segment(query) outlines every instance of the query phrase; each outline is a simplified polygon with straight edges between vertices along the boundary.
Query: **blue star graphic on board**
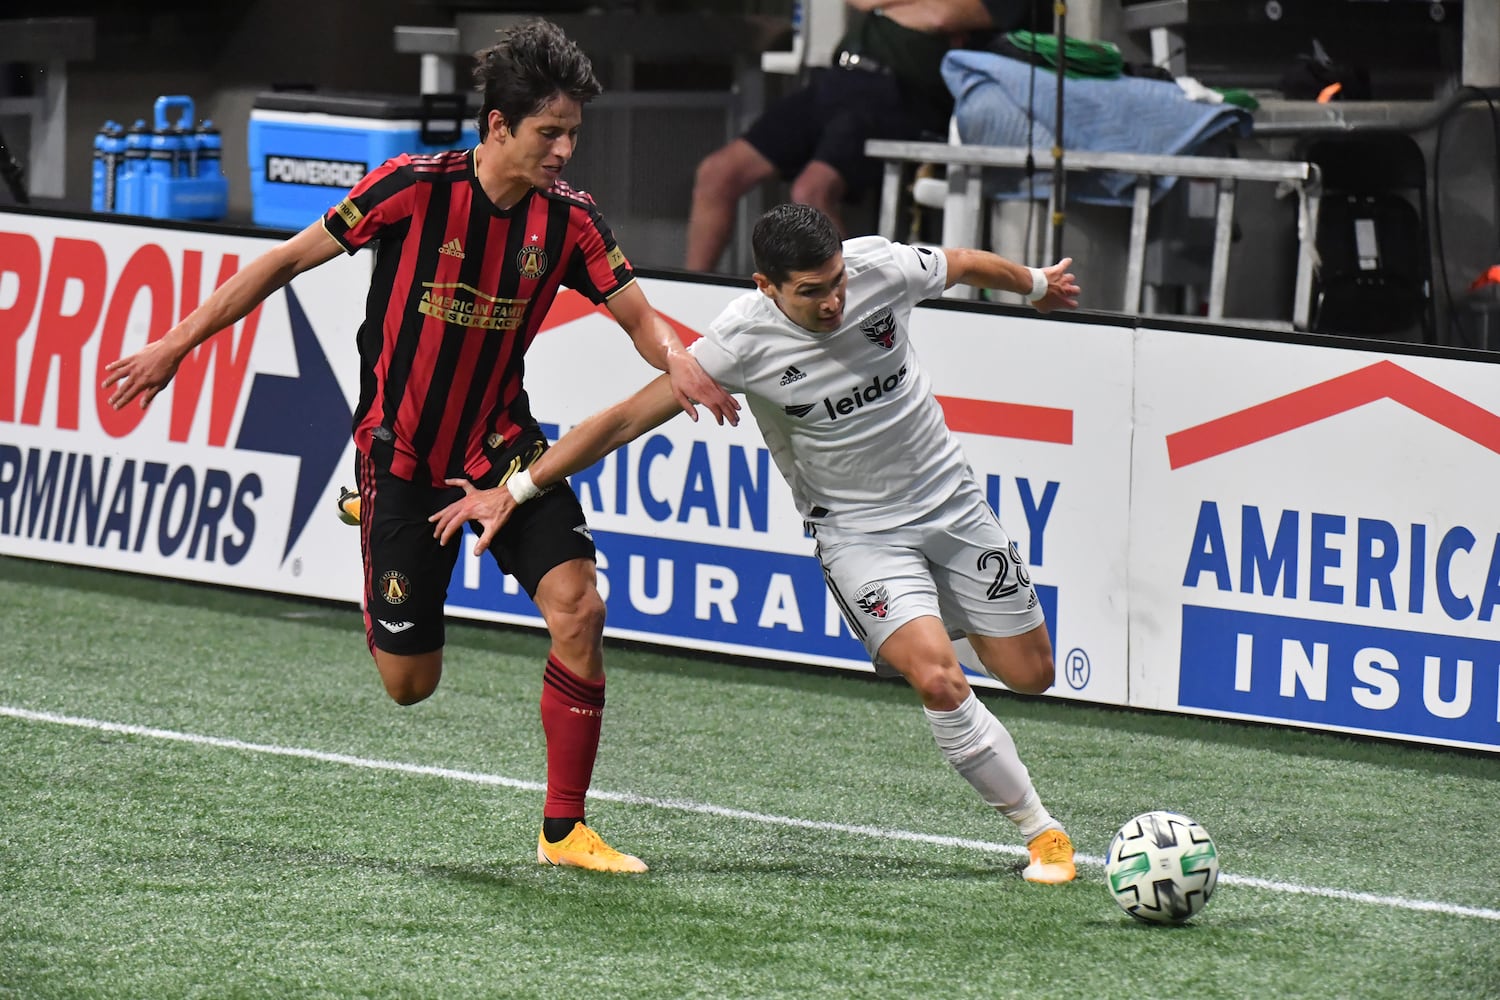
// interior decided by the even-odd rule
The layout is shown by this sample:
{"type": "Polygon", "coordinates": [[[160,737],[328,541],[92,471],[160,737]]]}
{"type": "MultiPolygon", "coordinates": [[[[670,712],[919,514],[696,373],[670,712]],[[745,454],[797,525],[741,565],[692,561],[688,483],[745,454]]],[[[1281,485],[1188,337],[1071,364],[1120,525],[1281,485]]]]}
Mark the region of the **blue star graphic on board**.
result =
{"type": "Polygon", "coordinates": [[[298,541],[347,446],[352,413],[320,343],[291,287],[284,289],[298,374],[294,377],[259,373],[252,384],[236,445],[237,449],[292,456],[300,460],[291,518],[283,561],[298,541]]]}

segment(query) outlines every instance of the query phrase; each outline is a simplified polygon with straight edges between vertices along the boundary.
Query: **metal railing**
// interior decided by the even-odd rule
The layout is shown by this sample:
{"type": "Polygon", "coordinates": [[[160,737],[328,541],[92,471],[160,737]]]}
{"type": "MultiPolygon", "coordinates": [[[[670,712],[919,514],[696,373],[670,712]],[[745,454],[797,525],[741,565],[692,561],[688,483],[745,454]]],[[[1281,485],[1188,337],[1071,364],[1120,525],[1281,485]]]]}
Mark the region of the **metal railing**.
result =
{"type": "MultiPolygon", "coordinates": [[[[1297,266],[1291,323],[1255,321],[1254,325],[1306,331],[1309,324],[1313,272],[1317,258],[1314,244],[1321,191],[1317,166],[1307,162],[1081,151],[1068,151],[1063,158],[1064,169],[1071,172],[1105,171],[1135,175],[1135,181],[1122,312],[1140,314],[1153,178],[1172,177],[1214,180],[1217,184],[1213,250],[1207,306],[1209,321],[1223,321],[1236,186],[1240,180],[1288,185],[1298,198],[1297,266]]],[[[943,211],[943,244],[954,246],[980,247],[985,206],[982,183],[985,168],[1025,169],[1029,153],[1025,147],[997,147],[928,142],[873,140],[866,143],[866,154],[885,163],[878,228],[885,237],[895,237],[904,164],[927,163],[946,165],[948,192],[943,211]]],[[[1054,156],[1040,149],[1031,156],[1036,170],[1051,170],[1054,156]]],[[[1049,226],[1045,257],[1053,259],[1052,236],[1049,226]]]]}

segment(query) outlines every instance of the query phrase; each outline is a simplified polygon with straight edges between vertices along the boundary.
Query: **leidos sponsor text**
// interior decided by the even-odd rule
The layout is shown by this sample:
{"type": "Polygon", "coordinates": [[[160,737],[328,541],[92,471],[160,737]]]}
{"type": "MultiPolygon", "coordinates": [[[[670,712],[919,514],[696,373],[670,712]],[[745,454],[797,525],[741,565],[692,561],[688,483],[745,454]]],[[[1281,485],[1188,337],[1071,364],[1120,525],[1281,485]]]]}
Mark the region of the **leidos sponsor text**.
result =
{"type": "Polygon", "coordinates": [[[824,399],[822,403],[830,420],[837,420],[839,416],[846,416],[855,410],[877,401],[885,394],[893,391],[902,384],[907,374],[907,369],[903,366],[896,373],[883,377],[875,375],[868,386],[855,386],[848,395],[837,399],[830,397],[824,399]]]}

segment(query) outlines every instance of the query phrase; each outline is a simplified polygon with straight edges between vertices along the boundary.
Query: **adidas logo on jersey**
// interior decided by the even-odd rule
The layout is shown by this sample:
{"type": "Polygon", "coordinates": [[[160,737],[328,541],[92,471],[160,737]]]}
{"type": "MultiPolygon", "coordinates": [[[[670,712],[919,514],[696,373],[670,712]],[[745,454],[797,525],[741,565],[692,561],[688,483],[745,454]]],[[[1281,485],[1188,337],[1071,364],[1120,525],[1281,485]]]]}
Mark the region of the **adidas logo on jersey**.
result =
{"type": "Polygon", "coordinates": [[[461,241],[456,237],[439,247],[439,252],[460,259],[464,259],[465,255],[461,241]]]}
{"type": "Polygon", "coordinates": [[[804,373],[794,366],[787,368],[779,382],[779,386],[787,386],[806,377],[804,373]]]}

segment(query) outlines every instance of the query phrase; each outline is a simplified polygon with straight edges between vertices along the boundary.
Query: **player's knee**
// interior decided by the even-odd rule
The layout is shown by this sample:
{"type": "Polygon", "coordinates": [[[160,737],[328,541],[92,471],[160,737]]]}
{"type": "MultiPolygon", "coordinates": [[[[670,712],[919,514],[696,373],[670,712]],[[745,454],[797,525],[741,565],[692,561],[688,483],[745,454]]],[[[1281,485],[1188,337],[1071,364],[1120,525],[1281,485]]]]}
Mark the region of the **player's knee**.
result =
{"type": "Polygon", "coordinates": [[[925,707],[934,711],[950,711],[958,707],[969,696],[970,686],[955,662],[951,667],[934,663],[928,666],[910,671],[905,675],[925,707]]]}
{"type": "Polygon", "coordinates": [[[810,206],[828,214],[830,209],[836,210],[837,200],[825,178],[821,177],[811,177],[805,173],[794,179],[789,192],[791,200],[796,203],[810,206]]]}
{"type": "Polygon", "coordinates": [[[548,629],[554,643],[563,647],[596,644],[602,635],[606,616],[605,604],[594,586],[582,589],[568,600],[555,603],[546,617],[548,629]]]}
{"type": "Polygon", "coordinates": [[[375,657],[385,691],[392,700],[402,706],[414,705],[428,699],[437,689],[441,676],[441,652],[423,655],[419,658],[400,657],[375,650],[375,657]]]}
{"type": "Polygon", "coordinates": [[[1011,689],[1023,694],[1040,694],[1052,687],[1055,677],[1055,666],[1050,651],[1032,653],[1011,666],[1003,678],[1011,689]]]}
{"type": "Polygon", "coordinates": [[[699,163],[695,171],[694,196],[732,200],[736,199],[752,185],[743,182],[740,169],[733,155],[728,148],[711,153],[699,163]]]}
{"type": "Polygon", "coordinates": [[[830,165],[814,160],[792,181],[789,193],[792,201],[818,209],[837,221],[847,186],[841,174],[830,165]]]}
{"type": "Polygon", "coordinates": [[[390,698],[398,704],[404,707],[417,704],[425,700],[435,692],[437,686],[436,682],[413,682],[412,681],[385,681],[385,688],[390,698]]]}

